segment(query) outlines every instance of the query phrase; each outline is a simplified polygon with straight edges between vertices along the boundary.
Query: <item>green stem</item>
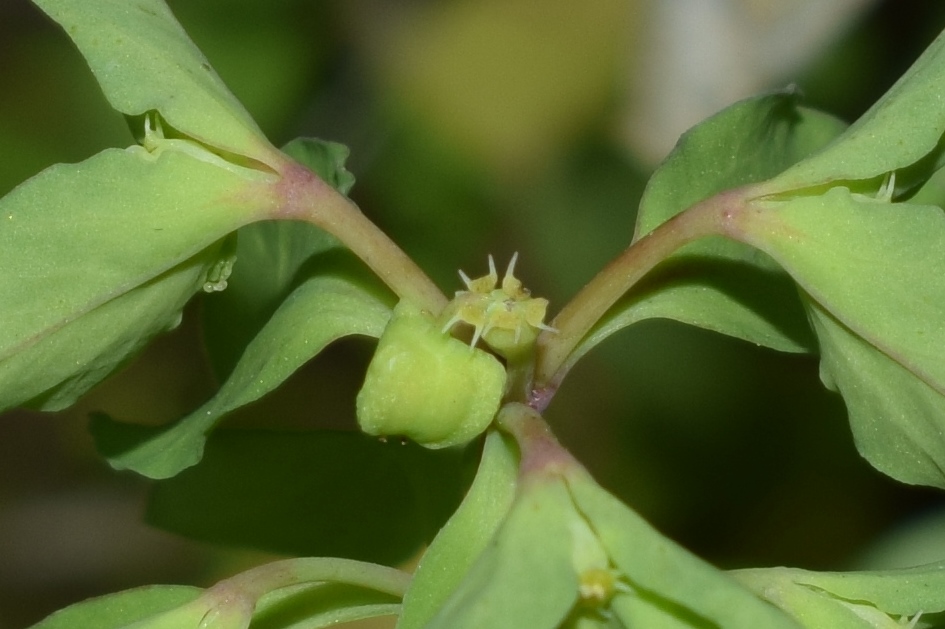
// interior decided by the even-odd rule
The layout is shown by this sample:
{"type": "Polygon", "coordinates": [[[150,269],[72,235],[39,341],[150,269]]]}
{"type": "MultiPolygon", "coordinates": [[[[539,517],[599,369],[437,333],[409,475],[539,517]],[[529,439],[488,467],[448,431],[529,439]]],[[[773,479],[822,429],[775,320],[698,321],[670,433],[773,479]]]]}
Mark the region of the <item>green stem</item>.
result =
{"type": "Polygon", "coordinates": [[[754,187],[745,187],[718,194],[674,216],[646,235],[632,243],[626,250],[603,269],[564,307],[550,324],[558,333],[544,333],[539,336],[535,384],[532,395],[536,408],[543,408],[567,371],[568,358],[591,329],[628,290],[657,265],[681,247],[700,238],[711,235],[727,235],[734,212],[743,206],[746,198],[750,198],[754,187]]]}
{"type": "Polygon", "coordinates": [[[519,468],[520,478],[537,478],[559,475],[575,468],[582,468],[580,464],[556,439],[550,427],[538,411],[526,405],[512,402],[503,406],[496,418],[496,423],[500,429],[511,435],[516,440],[521,456],[519,468]]]}
{"type": "Polygon", "coordinates": [[[355,204],[302,166],[287,160],[280,169],[282,176],[275,186],[275,206],[270,213],[270,219],[301,220],[312,223],[335,236],[370,267],[391,290],[401,298],[435,315],[439,314],[448,302],[446,297],[414,261],[371,221],[361,211],[355,204]]]}
{"type": "Polygon", "coordinates": [[[255,600],[272,591],[291,586],[309,583],[324,582],[341,583],[363,587],[402,598],[406,592],[411,580],[411,575],[405,572],[376,564],[338,558],[297,558],[273,562],[251,569],[220,582],[212,589],[236,591],[255,600]]]}
{"type": "Polygon", "coordinates": [[[531,392],[534,375],[535,355],[533,351],[521,356],[514,355],[506,360],[506,371],[508,375],[508,383],[505,402],[518,402],[527,403],[531,392]]]}

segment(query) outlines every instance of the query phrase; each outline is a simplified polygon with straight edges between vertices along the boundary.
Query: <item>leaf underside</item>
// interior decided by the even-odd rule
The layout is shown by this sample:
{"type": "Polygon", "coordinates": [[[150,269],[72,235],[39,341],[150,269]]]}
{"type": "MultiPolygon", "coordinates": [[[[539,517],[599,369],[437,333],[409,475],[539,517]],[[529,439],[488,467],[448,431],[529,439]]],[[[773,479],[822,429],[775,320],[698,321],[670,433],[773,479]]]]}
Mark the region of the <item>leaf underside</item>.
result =
{"type": "Polygon", "coordinates": [[[456,505],[462,489],[462,452],[432,451],[413,444],[384,443],[356,432],[239,430],[221,429],[208,441],[203,461],[172,478],[153,485],[146,515],[150,523],[177,534],[204,541],[294,556],[334,556],[392,565],[405,560],[427,542],[456,505]]]}

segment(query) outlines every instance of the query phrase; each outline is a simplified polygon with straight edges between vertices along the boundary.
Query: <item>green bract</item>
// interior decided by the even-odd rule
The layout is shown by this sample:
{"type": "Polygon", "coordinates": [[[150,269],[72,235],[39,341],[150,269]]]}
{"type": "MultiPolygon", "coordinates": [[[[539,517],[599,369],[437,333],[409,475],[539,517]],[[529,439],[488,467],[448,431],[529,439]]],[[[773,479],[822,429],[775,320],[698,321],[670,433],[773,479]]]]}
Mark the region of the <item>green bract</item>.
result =
{"type": "Polygon", "coordinates": [[[485,430],[497,412],[505,387],[506,373],[501,363],[492,355],[469,346],[438,329],[432,317],[403,301],[396,309],[380,340],[376,353],[369,367],[364,385],[357,398],[357,414],[360,427],[368,434],[379,436],[403,435],[426,447],[439,448],[462,444],[471,440],[485,430]]]}

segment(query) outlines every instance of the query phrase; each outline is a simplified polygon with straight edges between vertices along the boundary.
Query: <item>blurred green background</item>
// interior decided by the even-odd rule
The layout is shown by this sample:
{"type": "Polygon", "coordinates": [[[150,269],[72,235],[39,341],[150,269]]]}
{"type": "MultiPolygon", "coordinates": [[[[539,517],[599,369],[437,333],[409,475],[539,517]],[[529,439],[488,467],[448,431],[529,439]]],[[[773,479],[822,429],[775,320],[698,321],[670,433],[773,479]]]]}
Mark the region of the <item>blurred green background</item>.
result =
{"type": "MultiPolygon", "coordinates": [[[[630,240],[638,200],[649,172],[687,126],[746,95],[795,83],[812,104],[852,121],[896,79],[945,25],[945,4],[918,0],[818,2],[679,0],[671,2],[528,0],[176,0],[170,4],[189,33],[277,145],[306,134],[349,144],[356,200],[449,293],[460,287],[456,268],[481,276],[489,252],[502,264],[517,250],[519,276],[555,310],[630,240]]],[[[871,469],[854,450],[841,399],[819,386],[816,358],[781,355],[682,325],[654,320],[623,332],[587,357],[568,379],[547,414],[559,436],[601,482],[670,536],[723,568],[782,564],[821,569],[918,563],[945,557],[945,524],[939,492],[897,485],[871,469]]],[[[215,388],[200,349],[199,297],[187,312],[184,324],[74,408],[58,416],[16,411],[0,416],[0,629],[23,628],[56,608],[88,596],[151,582],[209,583],[264,556],[181,540],[140,523],[148,483],[112,472],[96,457],[85,429],[87,412],[103,409],[117,417],[152,423],[173,420],[205,400],[215,388]]],[[[110,110],[70,42],[26,0],[3,0],[0,4],[0,195],[51,163],[79,161],[106,147],[132,142],[122,118],[110,110]]],[[[274,395],[240,412],[234,423],[345,428],[353,426],[354,399],[372,344],[355,339],[328,350],[274,395]]]]}

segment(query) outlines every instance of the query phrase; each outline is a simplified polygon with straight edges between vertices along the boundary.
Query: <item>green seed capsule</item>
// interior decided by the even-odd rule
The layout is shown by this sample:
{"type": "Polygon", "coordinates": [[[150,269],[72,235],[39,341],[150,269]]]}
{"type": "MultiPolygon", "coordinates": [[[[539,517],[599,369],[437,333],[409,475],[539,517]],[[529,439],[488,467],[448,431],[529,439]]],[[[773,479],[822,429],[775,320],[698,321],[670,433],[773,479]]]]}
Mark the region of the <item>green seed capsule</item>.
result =
{"type": "Polygon", "coordinates": [[[439,448],[466,443],[484,431],[494,418],[504,392],[506,373],[502,364],[493,356],[481,350],[472,348],[439,329],[430,316],[402,302],[395,309],[390,322],[381,337],[375,354],[369,366],[364,384],[357,398],[357,415],[360,428],[368,434],[378,436],[405,436],[428,448],[439,448]]]}

